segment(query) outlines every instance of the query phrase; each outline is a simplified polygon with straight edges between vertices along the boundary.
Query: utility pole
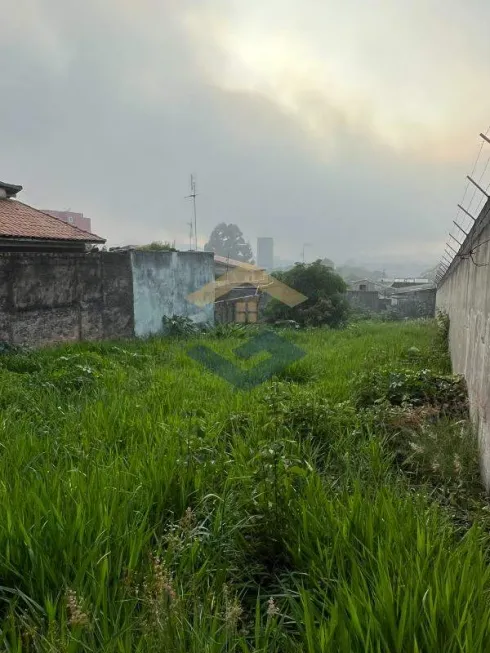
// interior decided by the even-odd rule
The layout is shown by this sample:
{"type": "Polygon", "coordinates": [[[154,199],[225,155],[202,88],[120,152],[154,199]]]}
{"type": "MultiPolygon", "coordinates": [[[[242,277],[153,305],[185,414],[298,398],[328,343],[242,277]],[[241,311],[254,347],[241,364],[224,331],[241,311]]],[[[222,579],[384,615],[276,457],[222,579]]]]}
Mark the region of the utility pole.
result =
{"type": "Polygon", "coordinates": [[[309,247],[312,246],[308,243],[304,243],[303,245],[302,252],[302,257],[303,265],[305,262],[305,247],[309,247]]]}
{"type": "Polygon", "coordinates": [[[191,221],[188,223],[187,223],[189,227],[189,250],[192,250],[192,245],[193,227],[193,222],[191,221]]]}
{"type": "Polygon", "coordinates": [[[191,175],[190,181],[191,193],[186,199],[193,199],[194,228],[194,236],[195,246],[196,252],[198,248],[197,235],[197,220],[196,197],[197,196],[196,189],[196,185],[194,175],[191,175]]]}

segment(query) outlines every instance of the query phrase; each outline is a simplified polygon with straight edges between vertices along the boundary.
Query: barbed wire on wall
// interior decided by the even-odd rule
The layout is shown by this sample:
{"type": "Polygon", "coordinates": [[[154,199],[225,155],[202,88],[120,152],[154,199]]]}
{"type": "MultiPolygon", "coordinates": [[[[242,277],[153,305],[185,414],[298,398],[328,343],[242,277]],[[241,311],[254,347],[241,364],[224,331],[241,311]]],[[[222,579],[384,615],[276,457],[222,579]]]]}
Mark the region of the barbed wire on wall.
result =
{"type": "Polygon", "coordinates": [[[488,137],[490,130],[490,125],[485,133],[479,134],[480,141],[477,154],[471,172],[467,177],[464,192],[461,200],[458,204],[456,215],[452,221],[452,225],[446,245],[438,266],[435,279],[436,283],[440,282],[448,270],[451,264],[456,257],[466,258],[471,260],[473,264],[479,267],[489,265],[488,261],[483,263],[477,260],[478,249],[483,243],[475,245],[470,238],[468,251],[464,255],[460,253],[461,246],[472,232],[473,226],[489,196],[490,182],[490,138],[488,137]]]}

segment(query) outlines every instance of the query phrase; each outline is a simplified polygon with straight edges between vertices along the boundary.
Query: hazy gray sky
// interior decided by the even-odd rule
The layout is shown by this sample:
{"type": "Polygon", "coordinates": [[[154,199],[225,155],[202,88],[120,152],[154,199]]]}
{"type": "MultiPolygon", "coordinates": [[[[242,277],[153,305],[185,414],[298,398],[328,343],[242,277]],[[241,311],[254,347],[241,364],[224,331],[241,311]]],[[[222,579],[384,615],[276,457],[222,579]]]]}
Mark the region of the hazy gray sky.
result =
{"type": "Polygon", "coordinates": [[[327,256],[339,263],[348,258],[387,262],[437,260],[478,145],[478,134],[490,124],[490,91],[488,87],[490,3],[479,0],[198,0],[86,0],[80,4],[63,0],[0,0],[0,131],[0,179],[24,185],[23,200],[37,207],[80,211],[92,218],[94,230],[115,245],[168,239],[186,243],[192,207],[185,200],[191,171],[198,177],[198,230],[203,243],[217,221],[237,222],[254,247],[257,235],[274,236],[278,255],[298,260],[303,242],[313,243],[308,256],[327,256]]]}

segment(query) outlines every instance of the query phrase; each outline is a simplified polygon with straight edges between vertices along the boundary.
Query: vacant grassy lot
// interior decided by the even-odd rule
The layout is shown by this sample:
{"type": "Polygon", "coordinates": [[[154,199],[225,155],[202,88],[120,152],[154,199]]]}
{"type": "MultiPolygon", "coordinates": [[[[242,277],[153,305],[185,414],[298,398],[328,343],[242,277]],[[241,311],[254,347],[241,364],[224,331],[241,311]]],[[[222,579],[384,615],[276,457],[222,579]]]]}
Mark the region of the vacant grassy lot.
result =
{"type": "MultiPolygon", "coordinates": [[[[133,343],[72,346],[34,353],[6,353],[0,356],[0,582],[2,651],[215,652],[314,653],[318,652],[429,653],[490,650],[490,580],[486,508],[478,478],[478,463],[458,384],[441,376],[450,370],[433,323],[356,325],[342,332],[320,331],[286,334],[308,354],[274,379],[250,391],[237,391],[186,355],[193,342],[172,339],[133,343]]],[[[245,340],[205,336],[201,341],[228,357],[245,340]]]]}

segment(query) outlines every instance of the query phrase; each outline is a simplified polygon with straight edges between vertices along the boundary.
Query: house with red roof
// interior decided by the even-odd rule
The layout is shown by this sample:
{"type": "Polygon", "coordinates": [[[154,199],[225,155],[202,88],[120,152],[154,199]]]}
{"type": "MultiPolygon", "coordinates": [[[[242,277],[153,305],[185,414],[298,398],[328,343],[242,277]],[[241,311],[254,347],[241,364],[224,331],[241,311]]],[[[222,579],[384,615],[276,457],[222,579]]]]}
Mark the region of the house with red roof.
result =
{"type": "Polygon", "coordinates": [[[103,245],[106,241],[102,238],[63,221],[55,217],[21,202],[17,199],[17,195],[22,191],[22,186],[0,182],[0,251],[39,252],[73,252],[78,253],[87,251],[89,245],[103,245]]]}

